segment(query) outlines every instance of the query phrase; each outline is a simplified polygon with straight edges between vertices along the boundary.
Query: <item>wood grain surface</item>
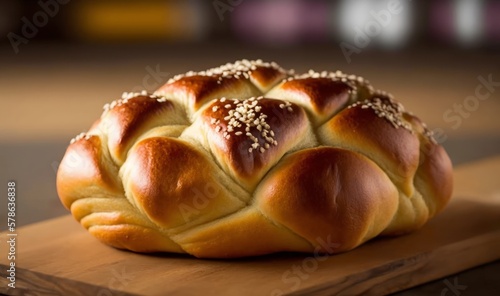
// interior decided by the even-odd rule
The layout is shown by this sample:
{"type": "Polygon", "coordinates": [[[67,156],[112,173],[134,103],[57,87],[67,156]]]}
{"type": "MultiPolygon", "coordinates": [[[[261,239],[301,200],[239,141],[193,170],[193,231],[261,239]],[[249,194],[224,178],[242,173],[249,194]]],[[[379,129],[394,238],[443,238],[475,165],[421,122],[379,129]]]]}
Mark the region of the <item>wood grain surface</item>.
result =
{"type": "MultiPolygon", "coordinates": [[[[138,295],[279,295],[283,293],[298,295],[359,295],[379,295],[398,291],[461,271],[500,258],[500,186],[497,181],[500,170],[500,156],[459,167],[455,172],[455,186],[453,200],[444,211],[420,230],[402,237],[376,239],[352,251],[318,260],[307,254],[281,254],[236,260],[201,260],[186,256],[162,255],[144,255],[113,249],[102,244],[92,238],[70,215],[20,228],[17,232],[16,289],[7,289],[6,271],[8,262],[6,256],[0,256],[0,292],[12,295],[138,295]]],[[[6,238],[5,231],[1,236],[4,242],[6,238]]]]}

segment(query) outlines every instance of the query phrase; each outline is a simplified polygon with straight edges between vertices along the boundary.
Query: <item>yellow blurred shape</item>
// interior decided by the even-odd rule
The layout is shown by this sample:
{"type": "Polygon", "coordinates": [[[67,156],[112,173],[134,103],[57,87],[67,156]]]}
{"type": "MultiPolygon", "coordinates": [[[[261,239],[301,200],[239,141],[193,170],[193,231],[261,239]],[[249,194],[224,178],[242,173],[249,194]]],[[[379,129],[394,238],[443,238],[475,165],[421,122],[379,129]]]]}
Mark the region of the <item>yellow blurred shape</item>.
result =
{"type": "Polygon", "coordinates": [[[182,40],[195,38],[199,30],[199,25],[195,22],[190,20],[196,19],[196,11],[185,2],[181,1],[166,2],[158,1],[79,1],[74,10],[75,18],[74,18],[76,30],[75,34],[87,39],[108,40],[148,40],[169,39],[182,40]]]}

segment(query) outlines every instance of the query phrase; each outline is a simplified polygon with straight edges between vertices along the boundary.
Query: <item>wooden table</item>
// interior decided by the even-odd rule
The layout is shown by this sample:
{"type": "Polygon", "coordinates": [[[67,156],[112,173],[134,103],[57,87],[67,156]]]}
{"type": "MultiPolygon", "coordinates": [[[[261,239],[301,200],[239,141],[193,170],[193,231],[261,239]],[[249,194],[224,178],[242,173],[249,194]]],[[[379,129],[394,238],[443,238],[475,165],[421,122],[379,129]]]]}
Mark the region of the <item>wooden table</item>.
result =
{"type": "MultiPolygon", "coordinates": [[[[37,294],[56,293],[62,295],[105,295],[118,292],[128,294],[155,295],[280,295],[287,293],[298,295],[330,295],[334,294],[351,295],[379,295],[398,291],[482,264],[500,259],[500,188],[497,177],[500,170],[500,156],[457,168],[455,175],[454,197],[446,210],[417,232],[402,237],[377,239],[352,251],[319,260],[306,254],[283,254],[236,260],[202,260],[187,256],[163,255],[144,255],[113,249],[102,244],[93,238],[69,216],[38,223],[18,229],[16,239],[18,243],[16,265],[16,289],[6,289],[8,263],[6,256],[0,257],[0,292],[12,294],[27,292],[37,294]]],[[[4,231],[3,238],[8,236],[4,231]]]]}
{"type": "MultiPolygon", "coordinates": [[[[476,109],[455,128],[443,116],[457,104],[462,104],[467,97],[474,94],[480,76],[493,75],[494,80],[500,80],[499,60],[495,53],[451,53],[447,51],[396,53],[385,54],[365,52],[356,56],[351,64],[347,64],[336,46],[307,48],[255,48],[247,45],[215,44],[200,47],[192,46],[174,46],[126,47],[121,45],[111,46],[55,46],[30,44],[15,56],[10,47],[0,48],[0,169],[0,184],[6,184],[7,180],[16,180],[19,188],[18,215],[20,225],[27,225],[66,214],[57,197],[55,190],[55,171],[70,138],[89,127],[91,122],[100,115],[102,105],[120,96],[122,91],[151,87],[163,83],[172,75],[189,70],[198,70],[241,58],[260,58],[277,61],[284,66],[303,71],[310,68],[332,70],[337,69],[365,76],[380,88],[390,90],[410,110],[417,114],[433,128],[442,128],[447,137],[443,144],[456,164],[462,164],[497,154],[500,150],[500,106],[499,91],[495,91],[489,99],[480,102],[476,109]],[[159,70],[159,78],[146,86],[143,82],[155,69],[159,70]]],[[[500,290],[500,282],[493,277],[500,272],[500,262],[441,279],[429,284],[398,293],[402,295],[439,294],[456,278],[467,287],[467,293],[483,294],[494,289],[500,290]]],[[[95,242],[70,220],[67,224],[68,231],[82,237],[91,245],[95,242]]],[[[278,281],[292,262],[301,263],[300,257],[283,256],[278,281]]],[[[410,278],[411,285],[445,276],[449,271],[423,279],[420,271],[410,278]]],[[[112,269],[102,272],[105,281],[113,278],[112,269]]],[[[38,236],[45,239],[44,246],[52,232],[40,232],[38,236]]],[[[452,264],[451,269],[459,270],[476,265],[465,263],[458,268],[452,264]]],[[[474,196],[482,192],[465,192],[464,196],[474,196]]],[[[6,230],[6,224],[1,223],[0,230],[6,230]]],[[[98,246],[105,252],[110,252],[109,248],[98,246]]],[[[252,289],[255,282],[248,282],[248,287],[252,289]]],[[[183,263],[186,258],[173,258],[183,263]]],[[[300,287],[309,287],[305,280],[300,287]]],[[[379,242],[374,240],[373,245],[377,246],[379,242]]],[[[194,277],[202,277],[198,272],[194,277]]]]}

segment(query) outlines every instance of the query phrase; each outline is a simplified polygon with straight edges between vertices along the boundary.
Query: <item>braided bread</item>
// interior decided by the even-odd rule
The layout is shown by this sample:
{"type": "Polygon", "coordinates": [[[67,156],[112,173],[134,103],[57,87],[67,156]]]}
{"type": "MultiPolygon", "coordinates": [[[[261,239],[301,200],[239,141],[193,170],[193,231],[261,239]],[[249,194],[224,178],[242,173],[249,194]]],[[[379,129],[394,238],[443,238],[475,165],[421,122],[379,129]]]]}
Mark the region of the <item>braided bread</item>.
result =
{"type": "Polygon", "coordinates": [[[363,78],[338,72],[310,72],[300,75],[283,69],[275,63],[243,60],[205,71],[176,75],[154,93],[124,93],[122,98],[104,106],[104,113],[89,129],[72,140],[58,170],[57,188],[61,201],[90,233],[101,241],[114,247],[139,252],[165,252],[186,253],[203,258],[224,258],[252,256],[284,251],[330,253],[347,251],[379,235],[400,235],[419,228],[444,208],[450,198],[452,189],[452,165],[444,149],[434,141],[427,127],[387,93],[376,90],[363,78]]]}

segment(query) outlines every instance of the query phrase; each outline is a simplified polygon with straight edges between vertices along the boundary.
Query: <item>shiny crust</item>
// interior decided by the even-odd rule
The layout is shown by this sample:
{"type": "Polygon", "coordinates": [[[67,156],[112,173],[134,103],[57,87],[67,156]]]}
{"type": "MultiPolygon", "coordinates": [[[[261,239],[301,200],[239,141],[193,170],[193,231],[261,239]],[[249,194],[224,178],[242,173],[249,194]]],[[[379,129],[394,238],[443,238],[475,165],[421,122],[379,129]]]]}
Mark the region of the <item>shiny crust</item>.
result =
{"type": "Polygon", "coordinates": [[[229,258],[262,255],[281,251],[310,252],[314,250],[313,246],[304,239],[287,229],[277,225],[267,218],[255,207],[249,207],[242,211],[235,214],[228,218],[218,220],[198,228],[187,231],[179,235],[175,236],[175,240],[179,242],[187,252],[197,257],[206,258],[229,258]]]}
{"type": "Polygon", "coordinates": [[[419,157],[419,140],[416,134],[403,128],[395,128],[386,120],[378,116],[370,109],[363,109],[361,105],[354,107],[345,109],[319,128],[318,132],[325,145],[344,148],[362,153],[377,163],[380,167],[384,169],[389,176],[407,196],[411,196],[413,192],[412,178],[417,169],[419,157]]]}
{"type": "Polygon", "coordinates": [[[337,244],[336,251],[346,251],[375,236],[388,225],[397,210],[398,202],[398,191],[379,167],[367,158],[357,153],[346,150],[328,147],[322,147],[303,150],[289,155],[282,160],[279,165],[275,167],[261,183],[256,193],[258,205],[266,215],[308,240],[311,244],[318,245],[318,241],[332,240],[337,244]]]}
{"type": "Polygon", "coordinates": [[[260,255],[284,251],[332,254],[349,250],[379,235],[399,235],[420,228],[431,218],[443,210],[452,194],[452,165],[444,149],[435,142],[425,124],[386,93],[376,90],[363,78],[338,72],[317,72],[295,75],[273,63],[243,60],[204,71],[175,76],[155,93],[124,93],[123,97],[105,106],[103,114],[89,129],[72,140],[58,170],[57,188],[61,201],[92,235],[108,245],[137,252],[162,252],[187,253],[202,258],[229,258],[260,255]]]}
{"type": "Polygon", "coordinates": [[[159,88],[157,92],[162,94],[173,100],[177,101],[184,105],[188,113],[191,114],[195,112],[212,99],[224,97],[243,99],[249,97],[256,96],[268,91],[271,87],[286,76],[285,72],[279,68],[271,67],[254,66],[254,69],[246,75],[238,74],[228,77],[227,71],[209,71],[198,73],[190,73],[180,76],[159,88]],[[206,72],[215,73],[211,75],[206,75],[206,72]]]}
{"type": "Polygon", "coordinates": [[[306,78],[300,79],[287,80],[269,92],[267,96],[271,98],[276,97],[281,98],[285,97],[292,102],[304,107],[309,112],[311,120],[315,126],[319,125],[332,116],[349,101],[353,87],[347,83],[339,80],[334,80],[327,78],[306,78]]]}
{"type": "Polygon", "coordinates": [[[138,143],[130,153],[127,163],[122,169],[124,178],[128,183],[127,190],[130,199],[134,201],[137,207],[144,212],[149,219],[159,226],[167,229],[174,228],[193,221],[201,223],[213,220],[241,209],[245,204],[224,187],[213,173],[218,168],[211,162],[207,161],[207,157],[203,154],[190,147],[188,143],[171,138],[148,138],[138,143]],[[199,210],[203,206],[203,211],[199,210]]]}
{"type": "Polygon", "coordinates": [[[158,126],[170,125],[174,123],[182,124],[186,125],[188,122],[184,115],[177,109],[173,103],[169,101],[159,102],[156,98],[152,98],[148,96],[138,95],[125,103],[117,102],[116,106],[104,112],[99,122],[92,127],[89,132],[94,133],[101,134],[107,138],[108,145],[110,153],[116,162],[121,164],[125,160],[126,154],[136,139],[144,133],[158,126]]]}
{"type": "Polygon", "coordinates": [[[117,177],[118,171],[116,166],[109,159],[109,155],[103,147],[101,140],[98,136],[90,136],[86,141],[78,141],[69,146],[59,166],[57,176],[57,191],[64,206],[69,209],[76,199],[99,196],[100,197],[110,197],[121,196],[123,191],[121,183],[117,177]],[[64,183],[59,181],[64,179],[64,183]]]}
{"type": "Polygon", "coordinates": [[[182,78],[172,83],[162,86],[159,91],[166,94],[170,94],[172,99],[184,103],[189,112],[195,112],[202,106],[214,98],[223,97],[228,97],[243,98],[255,95],[259,93],[255,86],[247,80],[242,80],[234,78],[226,79],[222,83],[218,83],[220,77],[214,76],[193,76],[182,78]]]}
{"type": "Polygon", "coordinates": [[[309,123],[303,109],[292,103],[290,111],[285,108],[280,108],[281,101],[263,98],[258,101],[262,113],[267,115],[266,121],[275,135],[274,138],[278,145],[267,142],[259,130],[253,129],[249,132],[261,143],[268,144],[269,148],[263,154],[259,150],[249,151],[253,143],[246,134],[244,123],[241,127],[235,127],[229,138],[225,138],[224,133],[228,130],[228,125],[224,118],[228,115],[229,109],[224,107],[229,104],[234,105],[231,101],[222,102],[218,101],[211,104],[201,115],[203,130],[210,142],[208,146],[220,165],[226,168],[233,177],[239,180],[245,188],[252,191],[265,173],[287,152],[292,150],[304,140],[310,132],[309,123]],[[220,123],[214,125],[213,120],[220,123]],[[238,131],[241,135],[235,135],[238,131]],[[213,111],[215,106],[217,111],[213,111]],[[217,131],[217,127],[221,128],[217,131]]]}
{"type": "Polygon", "coordinates": [[[261,67],[259,66],[249,74],[251,82],[263,93],[268,92],[272,86],[276,85],[280,81],[288,76],[284,71],[270,67],[261,67]]]}

